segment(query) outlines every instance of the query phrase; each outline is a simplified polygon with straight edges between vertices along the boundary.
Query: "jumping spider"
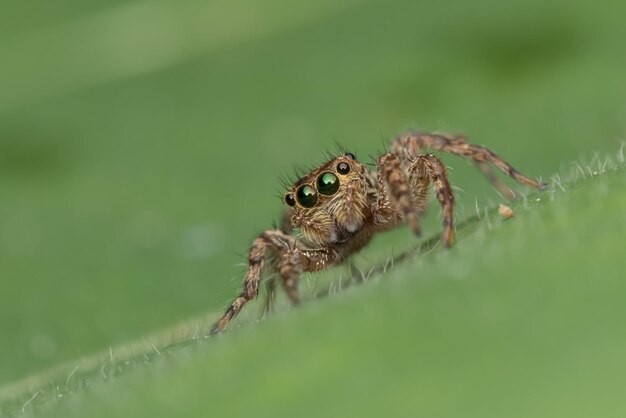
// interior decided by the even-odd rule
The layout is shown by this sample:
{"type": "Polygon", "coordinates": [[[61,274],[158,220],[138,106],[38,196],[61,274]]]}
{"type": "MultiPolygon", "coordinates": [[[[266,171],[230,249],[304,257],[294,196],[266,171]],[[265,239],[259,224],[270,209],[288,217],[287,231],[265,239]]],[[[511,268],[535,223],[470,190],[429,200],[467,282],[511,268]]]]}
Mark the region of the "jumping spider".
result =
{"type": "MultiPolygon", "coordinates": [[[[244,277],[242,290],[211,329],[211,335],[222,331],[246,303],[257,297],[266,257],[272,270],[277,273],[284,290],[293,304],[299,304],[297,283],[301,273],[319,271],[339,263],[366,245],[376,233],[389,230],[406,222],[416,235],[420,234],[419,218],[426,209],[429,184],[433,185],[437,199],[442,208],[444,246],[449,247],[453,240],[453,194],[446,175],[446,170],[440,159],[433,155],[421,153],[424,148],[455,154],[472,160],[497,190],[507,198],[514,198],[510,189],[497,179],[489,164],[493,165],[521,184],[541,190],[547,185],[523,175],[487,148],[471,144],[463,136],[410,132],[399,135],[391,142],[389,151],[376,159],[376,171],[371,171],[350,153],[338,156],[314,169],[293,184],[284,196],[285,208],[282,228],[265,230],[253,242],[249,252],[247,270],[244,277]],[[292,234],[294,228],[300,232],[298,237],[292,234]]],[[[273,290],[274,280],[269,283],[273,290]]]]}

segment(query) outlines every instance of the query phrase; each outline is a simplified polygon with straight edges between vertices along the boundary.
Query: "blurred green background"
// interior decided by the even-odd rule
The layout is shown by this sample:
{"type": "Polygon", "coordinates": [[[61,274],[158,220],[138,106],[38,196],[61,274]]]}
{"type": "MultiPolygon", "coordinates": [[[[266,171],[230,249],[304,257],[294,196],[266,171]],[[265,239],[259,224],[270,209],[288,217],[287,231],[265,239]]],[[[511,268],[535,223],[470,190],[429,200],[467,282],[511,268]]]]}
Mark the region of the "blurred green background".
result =
{"type": "MultiPolygon", "coordinates": [[[[4,0],[0,17],[0,330],[0,386],[56,364],[96,352],[205,313],[220,310],[239,285],[244,255],[252,238],[280,216],[281,177],[298,165],[311,165],[338,142],[364,159],[379,152],[390,137],[407,127],[467,133],[473,141],[490,147],[527,174],[547,178],[583,155],[615,151],[626,132],[626,24],[626,3],[615,1],[390,1],[324,0],[308,3],[270,0],[194,1],[57,0],[49,2],[4,0]]],[[[469,164],[446,157],[454,184],[460,188],[458,217],[472,214],[476,197],[482,205],[499,199],[469,164]]]]}

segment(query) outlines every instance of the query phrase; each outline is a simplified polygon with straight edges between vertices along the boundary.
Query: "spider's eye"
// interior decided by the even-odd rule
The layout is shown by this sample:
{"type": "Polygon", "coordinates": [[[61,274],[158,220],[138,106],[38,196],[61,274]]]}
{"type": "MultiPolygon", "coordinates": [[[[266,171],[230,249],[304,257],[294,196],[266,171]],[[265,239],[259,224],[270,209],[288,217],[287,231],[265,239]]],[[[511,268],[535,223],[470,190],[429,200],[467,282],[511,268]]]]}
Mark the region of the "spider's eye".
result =
{"type": "Polygon", "coordinates": [[[320,194],[327,195],[332,195],[338,191],[340,185],[339,180],[335,174],[329,172],[325,172],[320,175],[317,180],[317,189],[320,194]]]}
{"type": "Polygon", "coordinates": [[[296,201],[295,197],[293,193],[287,193],[289,194],[285,195],[285,202],[287,205],[293,207],[294,205],[295,207],[296,201]]]}
{"type": "Polygon", "coordinates": [[[354,154],[350,152],[347,152],[343,155],[346,157],[350,158],[352,160],[356,160],[356,156],[354,154]]]}
{"type": "Polygon", "coordinates": [[[343,175],[345,175],[349,173],[350,171],[350,166],[349,164],[345,162],[342,162],[337,165],[337,172],[343,175]]]}
{"type": "Polygon", "coordinates": [[[298,188],[296,194],[296,198],[298,202],[301,206],[306,208],[310,208],[314,207],[317,201],[317,195],[316,190],[312,187],[308,185],[303,185],[298,188]]]}

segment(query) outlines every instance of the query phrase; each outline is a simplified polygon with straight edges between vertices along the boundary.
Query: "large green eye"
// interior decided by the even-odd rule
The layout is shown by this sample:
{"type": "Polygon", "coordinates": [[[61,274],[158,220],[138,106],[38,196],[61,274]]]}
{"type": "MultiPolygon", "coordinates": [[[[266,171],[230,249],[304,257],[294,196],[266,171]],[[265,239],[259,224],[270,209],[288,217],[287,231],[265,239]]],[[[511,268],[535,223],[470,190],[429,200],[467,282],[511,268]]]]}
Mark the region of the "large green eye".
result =
{"type": "Polygon", "coordinates": [[[298,188],[296,194],[296,198],[298,202],[301,206],[306,208],[310,208],[314,207],[317,201],[317,194],[316,190],[312,187],[308,185],[303,185],[298,188]]]}
{"type": "Polygon", "coordinates": [[[321,194],[326,195],[332,195],[338,191],[340,183],[336,175],[330,172],[325,172],[320,175],[317,180],[317,189],[321,194]]]}

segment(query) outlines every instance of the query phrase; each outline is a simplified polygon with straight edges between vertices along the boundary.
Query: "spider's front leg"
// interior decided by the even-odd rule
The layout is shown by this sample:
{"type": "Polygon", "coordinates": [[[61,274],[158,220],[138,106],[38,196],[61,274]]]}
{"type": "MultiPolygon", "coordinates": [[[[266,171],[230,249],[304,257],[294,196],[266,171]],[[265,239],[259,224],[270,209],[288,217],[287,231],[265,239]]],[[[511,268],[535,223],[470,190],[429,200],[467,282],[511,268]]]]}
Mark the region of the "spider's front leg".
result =
{"type": "MultiPolygon", "coordinates": [[[[270,267],[272,274],[266,281],[266,294],[261,311],[260,317],[263,318],[273,310],[273,305],[275,294],[277,276],[279,269],[279,260],[274,257],[271,262],[270,267]]],[[[290,235],[293,230],[291,223],[291,219],[293,215],[293,208],[286,208],[283,212],[279,226],[274,228],[278,228],[286,235],[290,235]]]]}
{"type": "Polygon", "coordinates": [[[279,230],[267,230],[254,240],[249,252],[247,269],[245,274],[241,293],[232,301],[222,316],[211,328],[210,334],[215,334],[225,329],[228,324],[241,310],[247,302],[257,297],[267,253],[271,252],[277,260],[277,267],[282,285],[292,303],[299,304],[299,298],[297,290],[297,282],[302,272],[309,272],[321,270],[334,264],[338,258],[338,253],[330,248],[312,249],[303,248],[296,240],[294,236],[288,235],[279,230]]]}
{"type": "Polygon", "coordinates": [[[296,241],[295,247],[282,253],[278,266],[279,273],[282,286],[290,300],[294,304],[299,304],[300,300],[297,288],[298,279],[303,272],[316,272],[327,268],[335,264],[340,261],[339,253],[330,247],[324,247],[316,249],[311,249],[301,248],[296,241]]]}

